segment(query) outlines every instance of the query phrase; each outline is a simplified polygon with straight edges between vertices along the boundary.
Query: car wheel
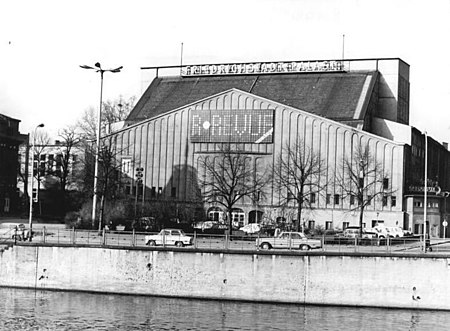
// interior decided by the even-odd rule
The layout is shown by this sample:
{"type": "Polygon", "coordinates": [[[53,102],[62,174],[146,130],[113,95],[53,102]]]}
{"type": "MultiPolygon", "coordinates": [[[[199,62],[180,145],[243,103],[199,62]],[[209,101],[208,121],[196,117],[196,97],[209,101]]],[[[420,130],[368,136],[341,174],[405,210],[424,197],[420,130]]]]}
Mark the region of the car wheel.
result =
{"type": "Polygon", "coordinates": [[[268,243],[262,243],[261,246],[262,249],[267,250],[271,249],[271,245],[268,243]]]}
{"type": "Polygon", "coordinates": [[[309,245],[303,244],[299,246],[300,250],[310,250],[311,249],[309,245]]]}
{"type": "Polygon", "coordinates": [[[153,240],[149,240],[147,243],[148,246],[156,246],[156,242],[153,240]]]}
{"type": "Polygon", "coordinates": [[[175,243],[176,247],[184,247],[184,243],[180,241],[178,241],[175,243]]]}

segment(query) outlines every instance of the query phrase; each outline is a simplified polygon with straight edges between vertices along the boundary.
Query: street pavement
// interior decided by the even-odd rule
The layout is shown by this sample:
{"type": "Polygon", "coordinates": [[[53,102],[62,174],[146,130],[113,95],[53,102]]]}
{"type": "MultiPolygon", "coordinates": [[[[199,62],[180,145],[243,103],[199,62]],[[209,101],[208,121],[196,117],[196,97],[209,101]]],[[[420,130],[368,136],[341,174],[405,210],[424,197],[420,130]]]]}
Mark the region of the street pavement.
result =
{"type": "MultiPolygon", "coordinates": [[[[135,233],[134,236],[131,232],[119,231],[114,231],[106,232],[104,236],[96,231],[78,230],[66,229],[65,224],[33,222],[33,231],[36,233],[33,239],[33,243],[60,244],[91,245],[99,245],[129,247],[147,247],[144,238],[146,233],[135,233]]],[[[400,253],[419,253],[423,252],[423,242],[416,240],[405,241],[392,245],[374,245],[335,244],[331,245],[327,244],[318,251],[337,252],[355,252],[400,253]]],[[[187,246],[193,249],[219,249],[242,250],[262,250],[255,246],[255,238],[237,238],[231,241],[225,241],[224,236],[202,235],[198,235],[195,239],[195,246],[187,246]]],[[[16,218],[6,218],[4,217],[0,219],[0,235],[3,240],[7,237],[11,238],[10,229],[13,229],[15,225],[23,224],[28,228],[28,219],[16,218]]],[[[450,238],[432,238],[431,243],[432,253],[450,254],[450,238]]]]}

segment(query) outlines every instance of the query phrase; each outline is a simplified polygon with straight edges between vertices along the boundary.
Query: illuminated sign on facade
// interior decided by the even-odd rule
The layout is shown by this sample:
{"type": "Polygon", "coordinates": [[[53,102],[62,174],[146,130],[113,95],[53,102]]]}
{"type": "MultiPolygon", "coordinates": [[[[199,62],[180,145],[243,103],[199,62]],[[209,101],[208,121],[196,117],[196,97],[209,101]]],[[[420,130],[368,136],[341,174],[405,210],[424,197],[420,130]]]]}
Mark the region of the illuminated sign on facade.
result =
{"type": "Polygon", "coordinates": [[[285,62],[272,62],[254,63],[232,64],[218,64],[183,66],[181,69],[181,76],[197,76],[220,75],[258,74],[290,73],[311,72],[336,72],[344,70],[344,65],[342,61],[334,61],[307,61],[285,62]]]}
{"type": "Polygon", "coordinates": [[[191,110],[190,117],[190,138],[191,142],[224,142],[257,143],[273,143],[274,110],[256,110],[234,109],[232,110],[191,110]]]}

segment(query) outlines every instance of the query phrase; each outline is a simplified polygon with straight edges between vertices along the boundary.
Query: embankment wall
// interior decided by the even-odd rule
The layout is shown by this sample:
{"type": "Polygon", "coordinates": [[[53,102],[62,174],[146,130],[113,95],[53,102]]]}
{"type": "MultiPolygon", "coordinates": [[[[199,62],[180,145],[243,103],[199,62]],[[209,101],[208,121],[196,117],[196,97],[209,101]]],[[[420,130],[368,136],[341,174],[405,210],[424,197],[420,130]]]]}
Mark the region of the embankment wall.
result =
{"type": "Polygon", "coordinates": [[[197,298],[312,304],[431,309],[441,309],[450,310],[450,257],[422,255],[407,256],[403,255],[335,254],[325,252],[301,253],[195,251],[190,249],[172,250],[159,249],[155,250],[95,247],[76,247],[16,245],[1,253],[0,260],[0,286],[60,290],[69,290],[197,298]]]}

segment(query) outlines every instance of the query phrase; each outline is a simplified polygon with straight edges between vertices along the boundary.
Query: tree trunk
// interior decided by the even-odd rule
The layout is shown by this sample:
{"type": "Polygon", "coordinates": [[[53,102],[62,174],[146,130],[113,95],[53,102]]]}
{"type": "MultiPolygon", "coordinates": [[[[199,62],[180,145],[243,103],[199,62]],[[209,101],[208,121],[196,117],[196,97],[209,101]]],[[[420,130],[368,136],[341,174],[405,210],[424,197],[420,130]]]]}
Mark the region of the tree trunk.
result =
{"type": "Polygon", "coordinates": [[[298,203],[297,214],[297,230],[299,233],[302,225],[301,219],[302,209],[300,202],[298,203]]]}
{"type": "Polygon", "coordinates": [[[105,199],[105,195],[103,194],[101,198],[101,204],[100,208],[99,223],[98,232],[101,233],[102,229],[102,223],[104,209],[105,199]]]}
{"type": "Polygon", "coordinates": [[[362,239],[363,224],[363,221],[364,207],[362,203],[361,205],[359,219],[359,225],[360,229],[359,234],[362,239]]]}
{"type": "Polygon", "coordinates": [[[227,216],[229,221],[228,220],[229,226],[229,230],[230,240],[231,238],[231,237],[233,229],[232,214],[230,208],[227,212],[227,216]]]}
{"type": "MultiPolygon", "coordinates": [[[[297,226],[296,228],[297,232],[300,232],[301,226],[303,226],[301,219],[302,211],[302,205],[303,201],[302,196],[303,192],[301,191],[302,192],[298,193],[297,201],[298,205],[297,210],[297,226]]],[[[304,233],[304,228],[303,231],[304,233]]]]}

